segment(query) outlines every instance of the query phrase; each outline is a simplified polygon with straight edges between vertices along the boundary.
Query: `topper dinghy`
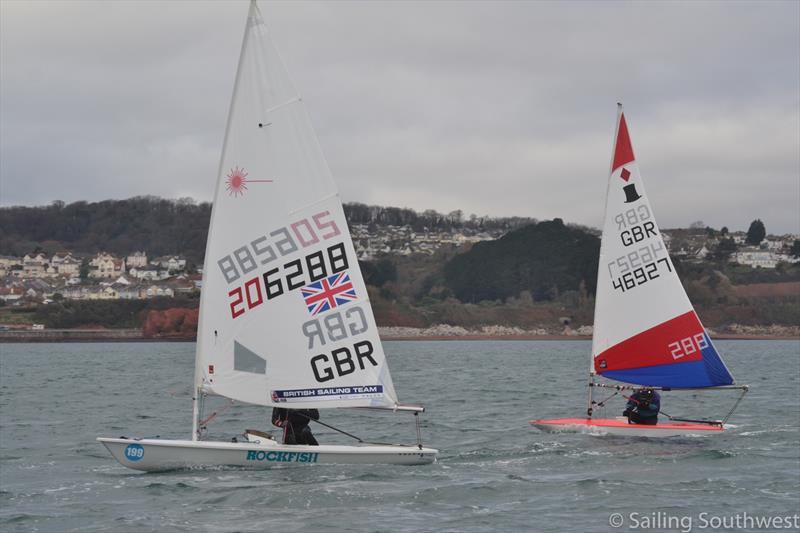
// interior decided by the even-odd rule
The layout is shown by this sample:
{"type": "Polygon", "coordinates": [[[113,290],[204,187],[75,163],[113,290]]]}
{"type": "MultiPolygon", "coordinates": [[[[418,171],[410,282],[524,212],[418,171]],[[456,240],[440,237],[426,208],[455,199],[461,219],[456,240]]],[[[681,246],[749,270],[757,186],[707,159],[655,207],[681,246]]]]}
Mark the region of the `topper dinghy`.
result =
{"type": "Polygon", "coordinates": [[[273,45],[256,3],[250,3],[218,174],[204,265],[193,395],[193,427],[191,440],[97,438],[123,466],[146,471],[227,466],[252,468],[319,463],[374,463],[416,465],[434,462],[438,451],[421,444],[418,406],[399,404],[334,180],[321,151],[302,100],[294,88],[273,45]],[[247,430],[241,442],[206,441],[206,424],[216,413],[204,419],[203,402],[209,394],[257,406],[297,409],[356,408],[412,413],[418,428],[415,445],[373,444],[309,446],[280,444],[263,432],[247,430]]]}
{"type": "Polygon", "coordinates": [[[702,325],[676,273],[655,220],[634,155],[624,115],[620,103],[611,171],[609,178],[597,281],[592,353],[589,372],[589,401],[586,418],[534,420],[529,423],[544,431],[643,436],[707,435],[722,433],[726,422],[747,391],[747,386],[737,386],[702,325]],[[661,411],[671,422],[657,425],[632,424],[625,418],[593,418],[593,412],[613,397],[638,388],[650,388],[658,390],[712,390],[741,389],[742,393],[728,414],[721,420],[689,420],[672,417],[661,411]],[[606,388],[614,391],[609,398],[596,402],[592,395],[594,388],[606,388]],[[615,384],[594,381],[597,376],[620,382],[615,384]]]}

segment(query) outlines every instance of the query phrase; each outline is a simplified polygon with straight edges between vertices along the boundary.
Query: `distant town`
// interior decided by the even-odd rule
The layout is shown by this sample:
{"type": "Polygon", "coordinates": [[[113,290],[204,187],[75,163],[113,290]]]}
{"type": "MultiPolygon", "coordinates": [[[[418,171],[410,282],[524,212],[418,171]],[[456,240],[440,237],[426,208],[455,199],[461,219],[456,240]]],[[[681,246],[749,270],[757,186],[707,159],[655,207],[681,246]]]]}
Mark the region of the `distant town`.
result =
{"type": "MultiPolygon", "coordinates": [[[[526,217],[489,217],[463,213],[346,203],[343,207],[378,326],[390,337],[403,337],[410,333],[437,337],[470,331],[478,335],[590,335],[593,322],[595,285],[599,258],[600,230],[553,219],[545,222],[526,217]]],[[[148,196],[97,202],[54,202],[45,206],[0,207],[0,342],[14,338],[65,340],[112,338],[117,339],[193,339],[197,328],[203,259],[212,205],[187,198],[169,199],[148,196]]],[[[661,231],[687,293],[707,327],[721,334],[783,337],[800,337],[800,235],[772,235],[758,218],[744,231],[711,228],[699,220],[688,227],[661,231]]]]}
{"type": "MultiPolygon", "coordinates": [[[[133,251],[124,257],[102,252],[89,257],[65,250],[49,255],[36,250],[23,256],[0,256],[0,299],[9,305],[46,304],[62,299],[83,300],[130,300],[168,297],[199,292],[202,284],[202,268],[187,266],[187,260],[179,255],[149,257],[146,250],[133,251]]],[[[662,235],[671,255],[683,261],[703,262],[724,252],[728,262],[758,269],[775,269],[781,264],[800,263],[797,251],[800,235],[766,236],[756,245],[747,243],[747,232],[701,231],[695,229],[662,230],[662,235]]],[[[474,243],[498,239],[506,232],[502,228],[485,231],[462,228],[441,231],[413,230],[411,226],[380,226],[364,224],[351,224],[351,231],[357,255],[360,261],[371,261],[392,256],[433,255],[442,248],[457,248],[474,243]]]]}

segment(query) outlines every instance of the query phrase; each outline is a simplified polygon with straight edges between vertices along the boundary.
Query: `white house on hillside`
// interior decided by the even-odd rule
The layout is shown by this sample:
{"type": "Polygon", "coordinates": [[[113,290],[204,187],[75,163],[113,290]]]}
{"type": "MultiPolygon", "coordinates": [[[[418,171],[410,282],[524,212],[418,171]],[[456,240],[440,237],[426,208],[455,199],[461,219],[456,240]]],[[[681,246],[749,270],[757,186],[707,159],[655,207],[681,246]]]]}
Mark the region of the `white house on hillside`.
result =
{"type": "Polygon", "coordinates": [[[23,264],[22,277],[27,278],[33,278],[46,277],[48,274],[47,270],[50,266],[49,260],[47,258],[44,253],[31,253],[24,256],[22,264],[23,264]]]}
{"type": "Polygon", "coordinates": [[[163,256],[155,259],[151,261],[151,264],[159,267],[163,269],[174,272],[183,271],[186,266],[186,259],[176,256],[163,256]]]}
{"type": "Polygon", "coordinates": [[[59,252],[54,254],[50,261],[51,266],[57,275],[71,278],[79,276],[81,261],[73,257],[70,252],[59,252]]]}
{"type": "Polygon", "coordinates": [[[127,256],[126,261],[126,267],[129,269],[134,268],[144,268],[148,266],[147,256],[144,251],[138,251],[134,253],[127,256]]]}
{"type": "Polygon", "coordinates": [[[124,260],[115,257],[109,254],[101,252],[90,261],[90,268],[89,277],[94,278],[106,278],[115,279],[125,273],[125,265],[124,260]]]}
{"type": "Polygon", "coordinates": [[[763,250],[756,248],[746,248],[737,252],[731,256],[730,261],[755,268],[765,268],[772,269],[776,267],[778,263],[782,262],[787,263],[795,263],[800,261],[799,259],[783,254],[779,254],[769,250],[763,250]]]}

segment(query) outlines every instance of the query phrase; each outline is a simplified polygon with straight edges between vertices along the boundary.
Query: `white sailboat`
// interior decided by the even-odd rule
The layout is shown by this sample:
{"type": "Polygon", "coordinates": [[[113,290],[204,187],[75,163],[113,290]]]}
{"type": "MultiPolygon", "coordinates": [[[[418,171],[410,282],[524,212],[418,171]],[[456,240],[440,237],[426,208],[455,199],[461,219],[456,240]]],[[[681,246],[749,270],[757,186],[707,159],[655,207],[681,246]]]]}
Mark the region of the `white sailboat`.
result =
{"type": "Polygon", "coordinates": [[[618,112],[613,160],[608,185],[597,282],[593,342],[589,373],[589,403],[586,418],[534,420],[529,423],[540,429],[553,432],[582,432],[638,436],[669,436],[695,434],[719,434],[747,390],[747,385],[737,386],[701,323],[675,271],[651,208],[633,151],[621,103],[618,112]],[[689,420],[668,416],[670,422],[653,425],[630,424],[626,417],[608,418],[593,418],[594,410],[618,395],[641,387],[659,390],[712,390],[741,389],[743,393],[723,420],[689,420]],[[592,392],[596,388],[607,388],[614,391],[609,398],[595,402],[592,392]],[[598,376],[624,383],[612,384],[595,381],[598,376]]]}
{"type": "Polygon", "coordinates": [[[422,446],[419,427],[420,406],[399,404],[334,180],[324,158],[303,103],[272,44],[255,0],[249,8],[218,175],[205,259],[196,356],[192,440],[97,438],[123,466],[145,471],[226,466],[266,468],[276,465],[327,463],[377,463],[414,465],[434,462],[438,450],[422,446]],[[417,443],[412,445],[371,444],[306,446],[280,444],[262,432],[247,431],[244,442],[214,442],[206,440],[202,400],[210,394],[257,406],[297,409],[358,408],[411,412],[417,425],[417,443]]]}

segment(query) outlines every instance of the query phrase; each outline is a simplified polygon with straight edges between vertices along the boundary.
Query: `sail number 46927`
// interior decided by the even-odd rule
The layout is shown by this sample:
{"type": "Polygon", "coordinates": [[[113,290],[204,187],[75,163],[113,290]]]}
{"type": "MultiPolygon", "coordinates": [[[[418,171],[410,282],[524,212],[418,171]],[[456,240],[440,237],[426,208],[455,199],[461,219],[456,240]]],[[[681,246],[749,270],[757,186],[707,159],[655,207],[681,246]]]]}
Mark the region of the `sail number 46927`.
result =
{"type": "Polygon", "coordinates": [[[618,289],[623,292],[636,287],[656,278],[660,277],[659,270],[664,266],[668,272],[673,271],[669,259],[666,255],[663,244],[659,241],[641,247],[637,250],[631,251],[606,264],[614,289],[618,289]]]}
{"type": "Polygon", "coordinates": [[[623,292],[636,287],[656,278],[660,277],[659,270],[661,262],[669,272],[673,272],[668,258],[661,258],[625,274],[621,277],[616,279],[612,279],[612,284],[614,289],[619,289],[623,292]]]}

